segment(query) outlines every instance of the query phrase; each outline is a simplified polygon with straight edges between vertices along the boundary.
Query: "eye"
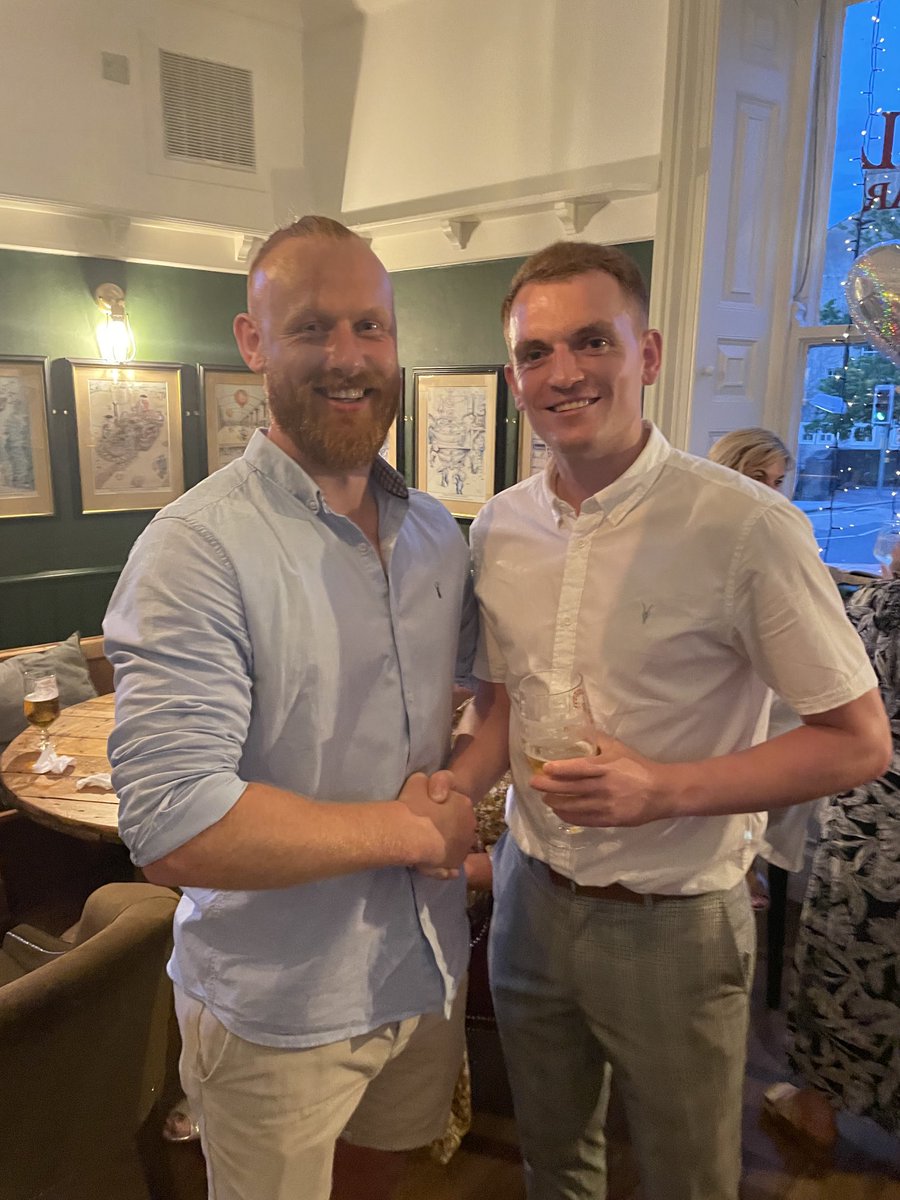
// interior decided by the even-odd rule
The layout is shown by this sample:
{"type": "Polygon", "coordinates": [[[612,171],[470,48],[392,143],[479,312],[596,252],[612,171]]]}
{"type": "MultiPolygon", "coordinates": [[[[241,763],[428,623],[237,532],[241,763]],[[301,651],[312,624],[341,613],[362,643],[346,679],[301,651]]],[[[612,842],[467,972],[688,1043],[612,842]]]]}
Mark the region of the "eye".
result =
{"type": "Polygon", "coordinates": [[[384,329],[384,326],[381,322],[374,319],[367,319],[367,320],[360,322],[357,327],[359,331],[364,333],[375,332],[381,333],[384,329]]]}
{"type": "Polygon", "coordinates": [[[596,335],[585,339],[583,344],[583,348],[590,351],[601,351],[608,347],[610,343],[608,339],[601,335],[596,335]]]}
{"type": "Polygon", "coordinates": [[[324,326],[319,320],[311,319],[299,323],[293,328],[292,333],[298,336],[320,336],[324,331],[324,326]]]}
{"type": "Polygon", "coordinates": [[[519,358],[519,362],[527,365],[540,362],[546,355],[545,349],[538,347],[532,347],[524,352],[519,358]]]}

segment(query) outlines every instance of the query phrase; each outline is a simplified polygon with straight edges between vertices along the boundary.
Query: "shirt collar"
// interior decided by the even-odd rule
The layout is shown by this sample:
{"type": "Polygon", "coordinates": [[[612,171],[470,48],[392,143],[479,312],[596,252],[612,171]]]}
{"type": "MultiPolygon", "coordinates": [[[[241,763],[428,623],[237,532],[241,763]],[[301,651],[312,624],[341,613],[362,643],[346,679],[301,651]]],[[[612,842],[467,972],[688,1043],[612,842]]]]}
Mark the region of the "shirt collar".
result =
{"type": "MultiPolygon", "coordinates": [[[[583,502],[581,506],[581,516],[597,514],[604,516],[614,525],[620,522],[644,497],[657,479],[672,451],[671,445],[652,422],[644,421],[643,428],[650,431],[646,444],[635,461],[621,476],[583,502]]],[[[557,495],[554,488],[556,468],[551,457],[543,474],[544,493],[558,523],[560,523],[564,515],[573,515],[573,508],[557,495]]]]}
{"type": "MultiPolygon", "coordinates": [[[[320,489],[308,473],[292,458],[271,442],[263,430],[255,430],[242,456],[249,465],[271,480],[311,509],[321,510],[324,500],[320,489]]],[[[373,462],[370,477],[384,491],[399,498],[408,499],[409,492],[403,477],[378,454],[373,462]]]]}

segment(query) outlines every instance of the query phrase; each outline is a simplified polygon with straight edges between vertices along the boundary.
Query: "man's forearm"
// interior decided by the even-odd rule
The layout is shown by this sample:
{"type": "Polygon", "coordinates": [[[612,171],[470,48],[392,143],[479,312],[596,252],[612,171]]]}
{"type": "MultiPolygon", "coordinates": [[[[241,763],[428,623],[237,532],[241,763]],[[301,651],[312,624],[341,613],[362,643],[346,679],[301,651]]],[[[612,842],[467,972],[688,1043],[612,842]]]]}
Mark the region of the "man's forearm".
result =
{"type": "Polygon", "coordinates": [[[890,762],[890,734],[880,704],[871,707],[871,726],[862,736],[856,731],[825,725],[805,725],[772,740],[740,752],[695,763],[673,764],[664,767],[663,785],[672,797],[671,815],[709,815],[775,809],[843,791],[880,776],[890,762]]]}
{"type": "Polygon", "coordinates": [[[509,700],[503,685],[481,683],[475,696],[466,710],[460,723],[449,765],[460,788],[477,804],[509,767],[509,700]]]}
{"type": "Polygon", "coordinates": [[[549,763],[531,783],[563,821],[590,826],[627,826],[676,817],[725,815],[780,808],[851,788],[881,775],[891,760],[891,736],[884,709],[876,689],[848,704],[806,719],[803,727],[747,750],[697,761],[660,764],[611,739],[600,737],[597,757],[549,763]]]}
{"type": "Polygon", "coordinates": [[[406,804],[399,801],[345,804],[323,804],[265,784],[250,783],[235,805],[217,822],[168,855],[142,868],[150,882],[173,886],[244,890],[283,888],[363,870],[395,866],[440,865],[444,841],[431,821],[412,812],[406,804]]]}

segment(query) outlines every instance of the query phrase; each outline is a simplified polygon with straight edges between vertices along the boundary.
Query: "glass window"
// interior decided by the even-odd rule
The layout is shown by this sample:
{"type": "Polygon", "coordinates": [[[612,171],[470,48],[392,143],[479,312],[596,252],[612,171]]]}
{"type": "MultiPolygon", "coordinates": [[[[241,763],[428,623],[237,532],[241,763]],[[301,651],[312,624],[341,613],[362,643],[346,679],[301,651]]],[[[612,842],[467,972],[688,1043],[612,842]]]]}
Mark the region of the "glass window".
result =
{"type": "Polygon", "coordinates": [[[846,328],[850,319],[843,286],[854,259],[874,245],[900,240],[900,4],[893,0],[866,0],[848,5],[844,22],[834,157],[831,170],[829,211],[816,328],[805,339],[804,385],[797,451],[794,500],[810,517],[825,560],[846,569],[875,567],[874,544],[878,530],[893,523],[900,533],[898,498],[900,483],[900,368],[846,328]]]}

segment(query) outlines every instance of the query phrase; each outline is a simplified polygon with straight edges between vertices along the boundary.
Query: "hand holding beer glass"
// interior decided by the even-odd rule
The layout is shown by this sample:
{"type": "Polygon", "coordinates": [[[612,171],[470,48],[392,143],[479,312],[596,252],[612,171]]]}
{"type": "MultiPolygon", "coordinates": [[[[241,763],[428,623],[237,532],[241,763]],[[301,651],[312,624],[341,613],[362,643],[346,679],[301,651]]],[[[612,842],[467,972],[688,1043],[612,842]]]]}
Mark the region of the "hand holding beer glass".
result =
{"type": "Polygon", "coordinates": [[[23,672],[24,694],[24,713],[27,721],[40,730],[40,753],[53,748],[48,732],[49,726],[58,718],[60,709],[58,684],[54,673],[45,669],[30,669],[23,672]]]}
{"type": "MultiPolygon", "coordinates": [[[[580,675],[550,671],[531,674],[521,680],[517,693],[517,704],[520,730],[526,759],[535,772],[540,772],[546,762],[591,756],[597,753],[595,727],[580,675]]],[[[574,834],[582,832],[582,827],[563,823],[548,806],[547,811],[551,820],[566,833],[574,834]]]]}

